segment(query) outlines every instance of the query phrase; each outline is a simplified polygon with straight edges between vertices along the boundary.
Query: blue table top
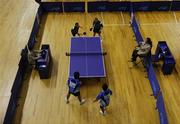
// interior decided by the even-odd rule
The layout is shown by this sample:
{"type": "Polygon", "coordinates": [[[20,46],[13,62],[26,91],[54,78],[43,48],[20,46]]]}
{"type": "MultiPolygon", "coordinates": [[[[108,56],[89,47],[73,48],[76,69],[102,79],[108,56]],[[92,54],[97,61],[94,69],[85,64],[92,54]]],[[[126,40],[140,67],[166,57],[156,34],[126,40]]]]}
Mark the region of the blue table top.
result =
{"type": "Polygon", "coordinates": [[[104,77],[106,76],[105,71],[104,57],[103,54],[98,54],[103,52],[102,50],[102,46],[100,37],[75,37],[71,38],[71,47],[70,52],[73,53],[77,53],[75,54],[71,54],[70,57],[70,64],[69,73],[69,77],[73,77],[73,73],[77,70],[80,74],[81,79],[82,78],[99,77],[104,77]],[[94,54],[91,54],[92,53],[94,54]]]}

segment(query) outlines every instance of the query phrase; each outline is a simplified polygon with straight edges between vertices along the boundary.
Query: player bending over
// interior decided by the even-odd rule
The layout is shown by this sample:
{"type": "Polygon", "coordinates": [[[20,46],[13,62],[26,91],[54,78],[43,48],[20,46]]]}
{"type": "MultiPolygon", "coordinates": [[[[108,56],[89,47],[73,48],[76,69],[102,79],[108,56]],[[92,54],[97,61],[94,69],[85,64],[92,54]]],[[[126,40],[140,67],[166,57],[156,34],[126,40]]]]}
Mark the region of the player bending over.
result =
{"type": "Polygon", "coordinates": [[[107,106],[109,105],[110,99],[111,94],[112,96],[112,91],[109,89],[107,84],[103,84],[102,87],[102,91],[98,94],[96,98],[93,102],[99,101],[100,105],[100,110],[101,108],[100,112],[103,116],[104,115],[106,114],[106,110],[105,112],[107,106]]]}
{"type": "Polygon", "coordinates": [[[81,106],[85,101],[86,100],[81,98],[80,89],[81,83],[79,79],[80,74],[78,73],[80,72],[74,72],[74,78],[69,78],[68,80],[68,84],[69,90],[67,96],[65,98],[67,105],[69,103],[69,99],[71,94],[75,96],[76,98],[77,96],[80,103],[81,106]]]}
{"type": "Polygon", "coordinates": [[[79,29],[80,28],[82,28],[77,21],[74,26],[71,30],[72,35],[75,36],[77,35],[80,36],[79,29]]]}

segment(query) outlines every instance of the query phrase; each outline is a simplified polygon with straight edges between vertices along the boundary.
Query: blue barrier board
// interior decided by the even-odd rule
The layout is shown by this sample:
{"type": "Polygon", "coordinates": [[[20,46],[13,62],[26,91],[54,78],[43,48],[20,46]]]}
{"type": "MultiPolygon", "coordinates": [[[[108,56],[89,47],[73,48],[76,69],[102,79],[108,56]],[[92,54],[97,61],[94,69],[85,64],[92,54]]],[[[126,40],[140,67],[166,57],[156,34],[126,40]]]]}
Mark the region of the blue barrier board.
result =
{"type": "Polygon", "coordinates": [[[160,91],[160,87],[155,74],[151,61],[148,69],[148,78],[150,82],[153,92],[153,95],[156,96],[158,95],[160,91]]]}
{"type": "Polygon", "coordinates": [[[173,1],[172,3],[171,10],[174,11],[179,11],[180,9],[180,1],[173,1]]]}
{"type": "Polygon", "coordinates": [[[16,110],[17,104],[17,98],[12,95],[11,96],[8,106],[6,114],[4,120],[3,124],[12,124],[12,119],[13,121],[14,114],[16,110]]]}
{"type": "Polygon", "coordinates": [[[152,1],[154,2],[133,2],[132,5],[133,3],[133,7],[134,11],[169,11],[171,6],[171,1],[158,1],[160,2],[156,1],[152,1]]]}
{"type": "Polygon", "coordinates": [[[140,33],[138,25],[136,20],[134,16],[133,15],[131,22],[132,22],[131,27],[132,25],[132,29],[134,33],[137,43],[139,44],[144,41],[143,40],[141,33],[140,33]]]}
{"type": "Polygon", "coordinates": [[[32,30],[30,36],[28,43],[29,49],[32,49],[35,43],[35,39],[38,32],[41,18],[43,14],[43,10],[41,6],[40,6],[36,15],[36,16],[32,30]]]}
{"type": "MultiPolygon", "coordinates": [[[[17,104],[17,100],[18,94],[20,91],[21,85],[22,85],[25,72],[25,71],[27,67],[27,63],[25,62],[28,62],[23,60],[25,59],[21,57],[21,59],[19,63],[19,67],[17,72],[16,75],[11,91],[11,97],[9,101],[8,107],[6,113],[3,124],[12,124],[13,119],[16,109],[17,105],[15,104],[17,104]]],[[[29,40],[28,41],[28,45],[31,50],[34,46],[35,42],[35,38],[39,29],[39,26],[41,18],[43,14],[43,10],[41,6],[38,9],[34,23],[30,36],[29,40]]]]}
{"type": "MultiPolygon", "coordinates": [[[[164,103],[162,95],[160,92],[160,87],[154,71],[152,63],[151,58],[147,58],[147,60],[144,57],[144,61],[149,61],[148,62],[147,70],[148,72],[148,76],[151,86],[153,93],[153,94],[157,100],[156,105],[159,113],[160,123],[161,124],[168,124],[166,113],[164,105],[164,103]]],[[[137,22],[134,16],[132,6],[131,7],[131,23],[132,29],[135,35],[137,43],[139,44],[142,41],[142,37],[140,32],[139,29],[137,22]]]]}
{"type": "Polygon", "coordinates": [[[95,2],[88,2],[88,12],[103,12],[108,11],[108,1],[99,1],[95,2]]]}
{"type": "Polygon", "coordinates": [[[41,5],[44,10],[44,11],[49,12],[63,12],[62,2],[42,2],[41,5]]]}
{"type": "Polygon", "coordinates": [[[116,12],[121,11],[129,11],[130,9],[130,2],[108,2],[107,6],[108,5],[107,9],[108,7],[108,11],[116,11],[114,12],[118,11],[116,12]]]}
{"type": "Polygon", "coordinates": [[[156,106],[158,110],[159,114],[160,122],[160,124],[168,124],[167,116],[166,113],[164,103],[163,97],[161,92],[157,99],[156,106]]]}
{"type": "Polygon", "coordinates": [[[85,2],[65,2],[63,3],[64,7],[64,12],[85,12],[85,2]]]}

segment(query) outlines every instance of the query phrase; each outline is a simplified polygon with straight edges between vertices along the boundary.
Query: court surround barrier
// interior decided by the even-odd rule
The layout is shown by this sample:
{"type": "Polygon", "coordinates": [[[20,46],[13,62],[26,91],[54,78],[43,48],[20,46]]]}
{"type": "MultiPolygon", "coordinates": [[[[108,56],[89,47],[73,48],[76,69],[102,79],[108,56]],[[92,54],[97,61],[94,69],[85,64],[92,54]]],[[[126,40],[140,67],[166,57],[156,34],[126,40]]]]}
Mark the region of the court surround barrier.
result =
{"type": "MultiPolygon", "coordinates": [[[[20,60],[19,65],[14,82],[13,81],[13,85],[11,91],[11,95],[7,109],[4,120],[3,124],[12,124],[13,118],[16,110],[17,104],[19,93],[21,89],[23,81],[24,81],[24,77],[26,72],[28,63],[27,56],[28,55],[24,55],[22,54],[27,53],[27,49],[26,47],[21,51],[23,51],[21,55],[21,59],[20,60]]],[[[33,49],[34,46],[36,41],[36,36],[39,30],[40,22],[41,18],[43,14],[43,8],[40,6],[38,9],[34,23],[28,42],[29,49],[33,49]]]]}
{"type": "Polygon", "coordinates": [[[168,124],[168,121],[165,108],[163,97],[161,92],[160,92],[157,98],[156,104],[156,108],[158,111],[159,112],[160,124],[168,124]]]}
{"type": "MultiPolygon", "coordinates": [[[[178,0],[176,1],[160,1],[152,2],[154,1],[148,2],[132,2],[128,1],[124,2],[115,2],[103,1],[91,2],[87,2],[87,11],[90,12],[114,12],[112,11],[118,12],[123,11],[127,12],[132,11],[179,11],[180,9],[180,1],[178,0]]],[[[29,48],[32,50],[36,41],[36,36],[38,32],[40,24],[41,18],[44,12],[85,12],[85,2],[39,2],[40,5],[38,10],[36,16],[32,30],[28,43],[29,48]]],[[[19,63],[19,67],[15,78],[11,92],[11,96],[9,102],[3,124],[12,124],[13,119],[17,105],[18,95],[20,91],[23,81],[27,66],[27,59],[22,56],[19,63]]],[[[149,74],[148,76],[150,79],[151,85],[153,92],[153,94],[157,100],[156,103],[159,114],[161,124],[168,124],[165,108],[162,94],[160,90],[158,82],[153,71],[153,69],[151,65],[153,63],[150,63],[148,74],[149,74]],[[149,75],[152,73],[153,73],[153,75],[149,75]]],[[[140,42],[144,41],[139,30],[137,22],[132,20],[132,29],[134,32],[136,37],[136,41],[140,42]]],[[[133,17],[134,19],[135,20],[135,17],[133,17]]]]}
{"type": "Polygon", "coordinates": [[[180,10],[180,1],[153,1],[139,2],[135,2],[125,1],[117,2],[101,1],[103,2],[100,1],[96,2],[88,2],[88,12],[104,12],[119,11],[125,11],[129,12],[131,8],[131,4],[132,4],[133,10],[136,11],[176,11],[180,10]]]}
{"type": "Polygon", "coordinates": [[[42,2],[41,5],[45,12],[85,12],[85,2],[42,2]]]}
{"type": "MultiPolygon", "coordinates": [[[[116,11],[114,12],[124,11],[129,12],[132,4],[132,6],[134,11],[179,11],[180,9],[180,1],[153,1],[139,2],[121,1],[117,2],[103,1],[90,1],[92,2],[87,2],[87,12],[111,12],[116,11]]],[[[85,2],[41,2],[42,7],[43,7],[46,12],[85,12],[85,2]]]]}
{"type": "Polygon", "coordinates": [[[65,2],[63,3],[64,7],[64,12],[85,12],[85,2],[65,2]]]}
{"type": "Polygon", "coordinates": [[[172,2],[170,1],[162,1],[160,2],[156,1],[150,2],[146,1],[148,2],[135,2],[133,3],[133,7],[134,11],[167,11],[171,10],[172,2]]]}
{"type": "MultiPolygon", "coordinates": [[[[153,92],[153,96],[155,97],[156,101],[156,108],[158,111],[159,112],[160,124],[168,124],[168,121],[165,108],[164,103],[163,97],[161,91],[158,81],[155,74],[155,70],[154,72],[151,56],[150,58],[144,58],[144,62],[145,61],[148,63],[146,67],[147,72],[148,74],[148,78],[150,82],[151,87],[153,92]]],[[[141,43],[143,40],[142,36],[140,32],[138,24],[136,20],[133,12],[135,10],[131,9],[131,26],[135,36],[137,43],[137,44],[141,44],[141,43]]]]}
{"type": "Polygon", "coordinates": [[[45,12],[63,12],[63,9],[62,2],[42,2],[41,5],[45,12]]]}
{"type": "Polygon", "coordinates": [[[28,41],[28,42],[29,49],[32,49],[33,48],[36,41],[36,36],[39,30],[39,29],[41,18],[44,12],[44,10],[42,6],[41,5],[38,9],[35,19],[33,27],[31,32],[30,37],[28,41]]]}

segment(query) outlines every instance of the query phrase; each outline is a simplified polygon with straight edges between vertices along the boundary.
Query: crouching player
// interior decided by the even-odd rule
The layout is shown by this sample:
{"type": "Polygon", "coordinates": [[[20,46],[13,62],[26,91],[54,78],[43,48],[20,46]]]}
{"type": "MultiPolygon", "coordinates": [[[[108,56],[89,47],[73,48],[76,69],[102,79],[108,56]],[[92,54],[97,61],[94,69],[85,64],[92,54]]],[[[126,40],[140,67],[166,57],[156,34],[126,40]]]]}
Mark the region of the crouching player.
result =
{"type": "Polygon", "coordinates": [[[109,104],[110,100],[110,96],[112,95],[112,91],[109,89],[107,84],[103,84],[102,87],[102,91],[98,94],[96,98],[93,102],[99,101],[100,105],[100,110],[101,108],[100,113],[103,115],[107,114],[106,113],[106,108],[109,104]]]}
{"type": "Polygon", "coordinates": [[[79,79],[80,75],[79,72],[74,72],[74,78],[69,78],[68,80],[68,84],[69,90],[67,96],[65,98],[66,103],[68,104],[69,103],[69,99],[71,94],[78,98],[78,99],[80,103],[81,106],[85,101],[86,100],[81,98],[80,89],[81,83],[79,79]]]}

